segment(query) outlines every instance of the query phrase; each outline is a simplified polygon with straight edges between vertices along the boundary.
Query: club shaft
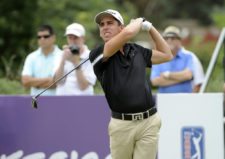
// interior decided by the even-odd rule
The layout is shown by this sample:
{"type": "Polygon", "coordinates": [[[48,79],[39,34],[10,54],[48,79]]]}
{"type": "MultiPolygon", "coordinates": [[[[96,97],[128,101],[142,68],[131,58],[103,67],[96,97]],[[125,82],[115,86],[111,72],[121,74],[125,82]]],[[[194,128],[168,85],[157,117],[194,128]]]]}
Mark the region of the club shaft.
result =
{"type": "Polygon", "coordinates": [[[61,77],[60,77],[54,81],[54,82],[41,92],[34,97],[36,99],[37,98],[46,91],[58,82],[62,80],[64,78],[69,74],[75,70],[87,61],[90,59],[88,58],[83,61],[78,65],[70,71],[61,77]]]}

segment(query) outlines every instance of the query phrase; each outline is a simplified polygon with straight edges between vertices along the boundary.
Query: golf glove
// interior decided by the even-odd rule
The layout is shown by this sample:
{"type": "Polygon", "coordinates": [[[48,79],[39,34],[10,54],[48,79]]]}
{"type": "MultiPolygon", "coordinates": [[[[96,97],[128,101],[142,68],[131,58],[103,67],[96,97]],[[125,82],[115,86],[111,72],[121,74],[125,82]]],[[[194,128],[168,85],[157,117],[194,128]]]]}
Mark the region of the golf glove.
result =
{"type": "Polygon", "coordinates": [[[150,31],[150,30],[152,27],[152,23],[148,21],[144,20],[142,23],[141,29],[144,31],[150,31]]]}

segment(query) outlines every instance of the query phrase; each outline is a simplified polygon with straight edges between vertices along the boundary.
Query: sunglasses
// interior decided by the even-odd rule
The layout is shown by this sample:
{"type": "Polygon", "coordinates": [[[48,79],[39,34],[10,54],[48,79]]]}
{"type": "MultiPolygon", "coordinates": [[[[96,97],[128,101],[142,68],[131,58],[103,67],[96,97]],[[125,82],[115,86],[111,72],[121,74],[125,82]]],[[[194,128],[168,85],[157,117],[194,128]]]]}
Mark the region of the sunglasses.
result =
{"type": "Polygon", "coordinates": [[[38,34],[37,38],[39,39],[43,38],[46,39],[50,37],[52,35],[45,35],[39,36],[38,34]]]}

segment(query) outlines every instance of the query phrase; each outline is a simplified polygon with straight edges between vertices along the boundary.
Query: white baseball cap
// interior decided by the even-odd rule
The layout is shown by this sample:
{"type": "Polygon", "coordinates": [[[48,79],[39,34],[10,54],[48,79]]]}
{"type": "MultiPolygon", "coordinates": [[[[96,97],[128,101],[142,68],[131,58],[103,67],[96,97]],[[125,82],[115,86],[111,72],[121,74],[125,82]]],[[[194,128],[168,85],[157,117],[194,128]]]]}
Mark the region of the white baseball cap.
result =
{"type": "Polygon", "coordinates": [[[85,29],[84,28],[81,24],[75,23],[68,25],[66,29],[65,35],[71,34],[76,36],[79,37],[85,36],[85,29]]]}
{"type": "Polygon", "coordinates": [[[124,21],[121,15],[118,11],[110,9],[108,9],[99,13],[95,16],[95,21],[98,25],[100,23],[101,19],[105,16],[111,15],[112,16],[117,20],[123,25],[124,25],[124,21]]]}
{"type": "Polygon", "coordinates": [[[164,38],[168,37],[166,38],[171,37],[176,37],[180,39],[181,39],[181,32],[179,28],[175,26],[169,26],[164,30],[163,35],[164,38]]]}

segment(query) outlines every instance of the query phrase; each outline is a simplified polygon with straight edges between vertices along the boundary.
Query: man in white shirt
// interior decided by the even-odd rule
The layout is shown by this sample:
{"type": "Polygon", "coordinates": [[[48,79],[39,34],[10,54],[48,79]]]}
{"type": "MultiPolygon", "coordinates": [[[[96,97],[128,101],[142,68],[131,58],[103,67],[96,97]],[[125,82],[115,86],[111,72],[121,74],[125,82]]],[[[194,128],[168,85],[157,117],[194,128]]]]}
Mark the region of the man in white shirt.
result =
{"type": "MultiPolygon", "coordinates": [[[[67,38],[67,42],[68,44],[63,46],[63,53],[61,58],[59,64],[56,69],[56,73],[54,78],[57,79],[64,75],[70,71],[77,66],[81,62],[89,57],[89,53],[90,51],[86,45],[85,44],[85,31],[84,27],[80,24],[76,23],[70,24],[72,25],[67,26],[65,34],[67,38]]],[[[94,73],[93,68],[89,60],[82,65],[74,71],[72,72],[61,81],[57,83],[56,94],[57,95],[93,95],[94,93],[94,89],[93,87],[96,81],[96,77],[94,73]]]]}
{"type": "MultiPolygon", "coordinates": [[[[56,38],[54,32],[53,28],[49,25],[44,25],[40,26],[37,32],[37,36],[39,48],[31,53],[27,56],[23,67],[21,80],[24,87],[30,89],[30,94],[32,95],[36,95],[41,92],[49,86],[54,82],[53,77],[55,73],[54,70],[59,59],[62,53],[62,52],[55,43],[56,38]]],[[[52,87],[44,92],[43,95],[55,95],[55,85],[52,86],[52,87]]]]}

